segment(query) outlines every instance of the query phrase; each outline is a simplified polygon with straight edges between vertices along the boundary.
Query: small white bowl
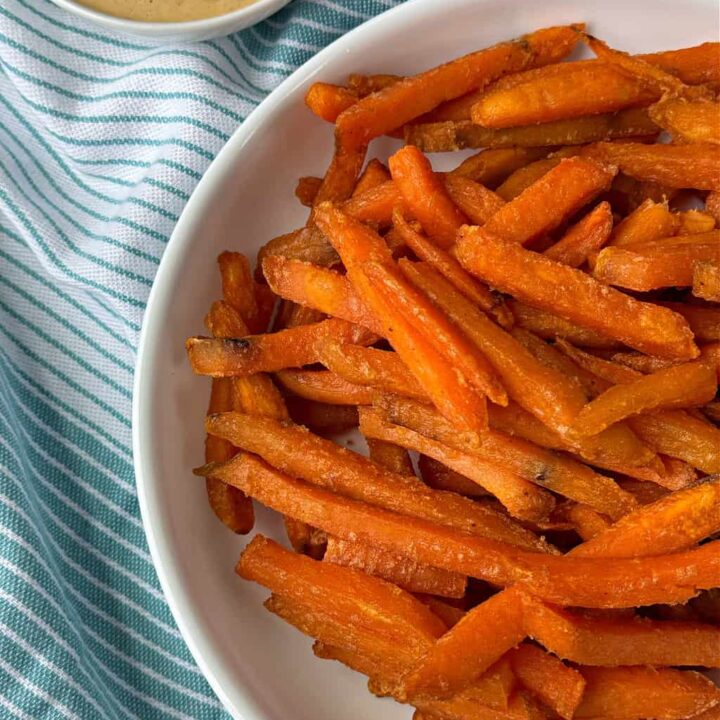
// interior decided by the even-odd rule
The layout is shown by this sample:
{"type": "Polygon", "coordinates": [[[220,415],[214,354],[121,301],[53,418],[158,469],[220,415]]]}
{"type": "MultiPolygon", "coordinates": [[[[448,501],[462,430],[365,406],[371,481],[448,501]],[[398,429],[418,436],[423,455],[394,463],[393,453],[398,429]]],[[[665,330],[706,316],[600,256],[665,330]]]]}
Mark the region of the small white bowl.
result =
{"type": "Polygon", "coordinates": [[[153,42],[161,43],[186,42],[197,42],[227,35],[261,22],[287,4],[291,0],[257,0],[251,4],[226,14],[202,19],[180,22],[145,22],[118,17],[94,10],[73,0],[51,0],[58,6],[84,19],[110,30],[141,38],[153,42]]]}

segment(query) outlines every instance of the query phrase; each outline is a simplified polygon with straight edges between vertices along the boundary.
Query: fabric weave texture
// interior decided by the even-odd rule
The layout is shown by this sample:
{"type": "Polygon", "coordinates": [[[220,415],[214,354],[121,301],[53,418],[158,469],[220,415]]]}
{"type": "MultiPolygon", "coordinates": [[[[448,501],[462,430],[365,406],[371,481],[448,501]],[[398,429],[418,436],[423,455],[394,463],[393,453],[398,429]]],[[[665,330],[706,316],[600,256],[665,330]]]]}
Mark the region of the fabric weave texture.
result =
{"type": "Polygon", "coordinates": [[[178,216],[208,164],[256,105],[298,66],[345,32],[402,0],[295,0],[264,23],[226,38],[193,45],[157,46],[101,30],[66,13],[47,0],[0,0],[0,577],[0,717],[40,720],[47,718],[228,718],[194,663],[174,623],[155,575],[140,519],[133,472],[130,422],[135,353],[146,301],[159,262],[178,216]]]}

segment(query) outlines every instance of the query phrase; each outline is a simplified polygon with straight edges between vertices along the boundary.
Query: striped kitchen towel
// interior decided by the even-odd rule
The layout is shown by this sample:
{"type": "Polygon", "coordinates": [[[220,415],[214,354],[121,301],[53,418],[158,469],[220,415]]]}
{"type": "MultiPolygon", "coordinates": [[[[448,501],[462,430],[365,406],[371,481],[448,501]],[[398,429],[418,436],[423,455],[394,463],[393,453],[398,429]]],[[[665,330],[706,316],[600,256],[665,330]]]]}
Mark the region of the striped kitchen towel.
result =
{"type": "Polygon", "coordinates": [[[227,717],[188,653],[162,596],[145,541],[135,491],[130,434],[131,393],[135,350],[146,300],[160,259],[177,217],[210,161],[257,103],[294,69],[346,31],[401,0],[296,0],[266,22],[230,37],[199,44],[159,47],[102,31],[64,12],[46,0],[0,0],[0,481],[0,718],[218,718],[227,717]]]}

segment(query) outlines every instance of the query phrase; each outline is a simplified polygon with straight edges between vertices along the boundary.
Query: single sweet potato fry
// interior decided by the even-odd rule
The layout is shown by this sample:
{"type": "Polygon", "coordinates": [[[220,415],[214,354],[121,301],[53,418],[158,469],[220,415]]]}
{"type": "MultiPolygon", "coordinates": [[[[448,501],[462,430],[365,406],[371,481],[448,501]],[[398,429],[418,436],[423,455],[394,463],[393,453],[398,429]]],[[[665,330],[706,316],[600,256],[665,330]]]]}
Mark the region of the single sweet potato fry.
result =
{"type": "Polygon", "coordinates": [[[332,405],[366,405],[371,404],[375,394],[373,390],[365,386],[353,384],[333,372],[313,370],[282,370],[275,373],[279,382],[296,396],[307,399],[332,405]]]}
{"type": "Polygon", "coordinates": [[[458,229],[467,222],[467,218],[451,199],[439,177],[435,175],[427,158],[416,148],[408,144],[389,158],[389,167],[393,180],[410,212],[420,223],[429,236],[443,249],[451,247],[454,243],[458,229]]]}
{"type": "MultiPolygon", "coordinates": [[[[433,266],[464,295],[483,310],[494,317],[500,325],[505,326],[512,324],[512,318],[503,302],[484,285],[467,273],[453,256],[447,253],[416,231],[404,218],[401,212],[396,210],[393,214],[394,226],[398,231],[404,242],[419,258],[433,266]]],[[[451,176],[447,176],[446,181],[450,182],[451,176]]]]}
{"type": "Polygon", "coordinates": [[[642,374],[647,374],[670,367],[681,362],[642,354],[637,352],[619,352],[610,354],[609,360],[613,363],[623,365],[642,374]]]}
{"type": "Polygon", "coordinates": [[[509,653],[512,670],[524,687],[565,720],[571,720],[582,698],[585,687],[585,680],[577,670],[566,665],[556,657],[531,644],[524,644],[509,653]]]}
{"type": "Polygon", "coordinates": [[[329,267],[339,264],[339,257],[327,240],[316,227],[311,226],[299,229],[273,239],[264,245],[259,251],[256,272],[257,281],[262,281],[262,267],[265,259],[274,256],[281,256],[287,259],[295,259],[316,264],[322,267],[329,267]]]}
{"type": "Polygon", "coordinates": [[[258,372],[272,372],[291,367],[299,367],[317,362],[317,353],[313,345],[319,340],[326,337],[335,337],[351,344],[372,343],[377,338],[366,329],[334,317],[314,324],[301,326],[269,334],[253,335],[238,339],[193,337],[186,340],[186,347],[193,371],[197,374],[215,377],[251,375],[258,372]]]}
{"type": "Polygon", "coordinates": [[[485,86],[490,82],[505,74],[557,61],[570,53],[580,37],[574,27],[567,26],[540,30],[514,41],[501,43],[493,47],[475,52],[414,76],[406,78],[364,98],[339,116],[336,124],[338,137],[342,146],[353,149],[364,146],[371,140],[398,128],[443,103],[485,86]]]}
{"type": "Polygon", "coordinates": [[[321,183],[322,183],[322,179],[314,177],[307,176],[299,178],[295,191],[295,195],[303,206],[312,207],[321,183]]]}
{"type": "Polygon", "coordinates": [[[511,201],[560,163],[561,158],[553,157],[546,157],[529,164],[518,169],[514,172],[496,189],[496,193],[505,201],[511,201]]]}
{"type": "Polygon", "coordinates": [[[503,199],[480,183],[465,176],[449,173],[444,175],[443,180],[444,185],[451,199],[470,220],[472,224],[483,224],[504,205],[503,199]]]}
{"type": "Polygon", "coordinates": [[[659,452],[683,460],[692,466],[706,473],[720,473],[720,429],[681,410],[663,410],[635,417],[628,420],[635,433],[646,443],[659,452]]]}
{"type": "Polygon", "coordinates": [[[717,667],[720,663],[720,628],[707,624],[688,622],[656,621],[637,617],[591,617],[536,601],[527,603],[525,609],[525,626],[528,635],[561,658],[584,665],[606,666],[613,667],[625,665],[664,665],[717,667]]]}
{"type": "Polygon", "coordinates": [[[406,125],[404,133],[405,141],[416,146],[424,152],[445,152],[473,148],[512,148],[516,147],[537,148],[551,148],[561,146],[580,145],[607,140],[654,138],[660,130],[650,119],[645,108],[636,108],[608,114],[562,120],[500,129],[486,128],[469,121],[451,121],[411,125],[406,125]]]}
{"type": "Polygon", "coordinates": [[[413,645],[420,651],[444,633],[444,625],[423,603],[391,584],[355,569],[318,561],[286,550],[273,541],[258,534],[242,553],[236,569],[240,576],[263,585],[273,592],[300,604],[312,602],[311,597],[323,597],[322,610],[331,619],[390,640],[413,645]]]}
{"type": "Polygon", "coordinates": [[[393,444],[370,438],[366,438],[370,459],[380,465],[393,472],[403,475],[414,475],[415,473],[411,458],[405,449],[393,444]]]}
{"type": "Polygon", "coordinates": [[[358,346],[341,344],[329,339],[318,346],[319,361],[335,373],[351,383],[368,386],[379,390],[427,400],[427,395],[419,385],[416,379],[396,353],[358,346]]]}
{"type": "MultiPolygon", "coordinates": [[[[435,614],[443,620],[448,629],[454,626],[465,614],[465,610],[457,606],[463,604],[465,600],[454,600],[450,601],[430,595],[416,594],[416,597],[422,602],[426,604],[435,614]]],[[[507,671],[508,668],[503,668],[504,672],[497,674],[502,674],[504,679],[507,675],[507,671]]],[[[512,677],[509,685],[512,686],[512,677]]]]}
{"type": "Polygon", "coordinates": [[[709,212],[693,209],[678,212],[674,214],[678,221],[679,225],[678,234],[682,235],[686,234],[705,233],[715,229],[716,225],[716,220],[709,212]]]}
{"type": "Polygon", "coordinates": [[[633,382],[611,387],[583,408],[579,414],[573,426],[575,432],[583,436],[596,434],[612,424],[633,415],[644,413],[660,408],[682,408],[700,406],[712,400],[715,396],[717,388],[717,378],[715,368],[702,360],[673,366],[639,378],[633,382]]]}
{"type": "Polygon", "coordinates": [[[582,152],[601,161],[617,165],[623,173],[639,180],[655,182],[673,188],[692,188],[700,190],[713,190],[720,186],[720,146],[711,144],[673,145],[666,144],[612,143],[604,142],[589,146],[582,152]]]}
{"type": "Polygon", "coordinates": [[[517,170],[547,155],[548,151],[542,148],[516,147],[512,148],[486,149],[466,159],[449,174],[467,177],[489,188],[495,187],[501,183],[517,170]]]}
{"type": "Polygon", "coordinates": [[[608,668],[588,668],[580,668],[586,682],[586,690],[575,716],[579,720],[601,717],[608,720],[628,720],[632,718],[652,718],[656,720],[683,720],[700,717],[699,713],[717,706],[720,701],[720,692],[710,680],[697,672],[675,670],[670,668],[630,667],[608,668]]]}
{"type": "Polygon", "coordinates": [[[373,158],[368,162],[359,179],[353,192],[352,197],[354,198],[361,195],[375,187],[391,180],[390,172],[385,165],[377,159],[373,158]]]}
{"type": "MultiPolygon", "coordinates": [[[[330,164],[324,176],[323,181],[315,198],[315,206],[325,202],[339,202],[344,201],[351,197],[365,160],[368,146],[362,144],[350,147],[336,142],[335,150],[330,164]]],[[[312,211],[308,225],[312,225],[314,213],[312,211]]]]}
{"type": "Polygon", "coordinates": [[[720,231],[715,230],[708,233],[680,236],[649,243],[637,244],[624,247],[608,247],[599,252],[593,273],[595,278],[606,283],[638,291],[646,291],[668,287],[692,286],[695,265],[699,262],[707,262],[720,261],[720,231]]]}
{"type": "Polygon", "coordinates": [[[391,442],[431,457],[477,483],[500,500],[511,515],[525,520],[534,521],[546,518],[554,507],[555,501],[551,495],[517,474],[513,469],[506,467],[502,464],[448,445],[408,428],[387,421],[379,411],[363,407],[360,411],[360,431],[366,436],[391,442]]]}
{"type": "Polygon", "coordinates": [[[709,83],[714,84],[720,82],[720,65],[718,61],[720,54],[720,42],[707,42],[700,45],[682,49],[639,55],[637,57],[653,64],[675,75],[685,83],[692,85],[709,83]]]}
{"type": "Polygon", "coordinates": [[[616,340],[589,329],[570,322],[559,316],[514,300],[509,300],[508,304],[518,326],[546,340],[553,340],[562,338],[578,346],[599,349],[615,349],[621,347],[620,343],[616,340]]]}
{"type": "Polygon", "coordinates": [[[346,277],[336,272],[304,261],[269,255],[263,262],[263,271],[270,286],[278,295],[301,305],[317,309],[328,314],[371,329],[378,334],[382,334],[382,327],[362,301],[346,277]]]}
{"type": "Polygon", "coordinates": [[[489,417],[490,427],[510,435],[514,435],[546,448],[554,450],[572,450],[572,445],[551,429],[542,423],[539,419],[515,402],[511,401],[506,408],[493,405],[489,406],[489,417]]]}
{"type": "Polygon", "coordinates": [[[694,263],[692,282],[692,293],[696,296],[712,302],[720,302],[720,248],[718,248],[718,256],[717,260],[711,261],[698,261],[694,263]]]}
{"type": "Polygon", "coordinates": [[[463,227],[456,248],[456,255],[465,268],[498,289],[513,295],[518,299],[605,334],[641,351],[665,357],[694,358],[699,352],[693,341],[692,333],[683,318],[660,307],[639,301],[600,283],[579,270],[560,264],[522,248],[515,243],[499,239],[481,228],[463,227]]]}
{"type": "MultiPolygon", "coordinates": [[[[631,495],[621,490],[613,480],[598,474],[582,464],[547,450],[523,439],[490,430],[480,435],[459,434],[455,428],[431,408],[415,401],[398,397],[380,397],[376,405],[381,413],[361,411],[361,426],[370,425],[381,432],[404,434],[398,425],[462,452],[470,454],[490,463],[505,467],[525,480],[577,501],[585,503],[616,519],[626,514],[637,505],[631,495]]],[[[442,462],[442,458],[434,456],[442,462]]]]}
{"type": "Polygon", "coordinates": [[[465,593],[467,578],[462,575],[419,563],[407,555],[398,555],[379,548],[356,542],[330,537],[323,560],[329,562],[362,570],[368,574],[388,581],[412,593],[424,593],[453,598],[462,598],[465,593]]]}
{"type": "Polygon", "coordinates": [[[235,308],[240,314],[251,333],[264,332],[267,324],[263,327],[255,291],[255,285],[247,258],[241,253],[225,251],[218,258],[218,262],[222,280],[223,294],[225,301],[235,308]]]}
{"type": "Polygon", "coordinates": [[[654,483],[663,488],[673,491],[680,490],[694,484],[697,480],[699,474],[685,461],[667,456],[657,455],[658,459],[663,467],[651,465],[637,467],[606,464],[604,468],[614,473],[620,474],[628,478],[632,478],[650,483],[654,483]]]}
{"type": "Polygon", "coordinates": [[[573,556],[629,557],[650,554],[657,555],[684,550],[720,531],[720,481],[717,477],[708,479],[688,488],[671,493],[652,503],[643,506],[621,519],[603,532],[573,550],[573,556]]]}
{"type": "Polygon", "coordinates": [[[441,523],[447,523],[469,533],[477,533],[519,544],[526,548],[547,549],[547,545],[501,513],[450,493],[430,490],[416,477],[398,475],[358,454],[344,449],[299,427],[235,413],[225,413],[208,419],[208,428],[218,436],[228,438],[238,447],[258,454],[268,462],[284,471],[361,501],[441,523]]]}
{"type": "Polygon", "coordinates": [[[713,342],[720,341],[720,308],[708,305],[692,305],[687,303],[671,302],[661,302],[660,304],[683,316],[686,320],[698,341],[703,342],[713,342]]]}
{"type": "Polygon", "coordinates": [[[608,244],[612,246],[623,246],[654,241],[674,234],[678,226],[677,217],[670,212],[666,202],[657,203],[651,199],[647,199],[637,208],[617,225],[613,232],[608,244]]]}
{"type": "Polygon", "coordinates": [[[720,582],[720,555],[717,542],[711,542],[689,551],[651,558],[614,559],[560,557],[540,552],[529,552],[510,545],[349,499],[294,479],[270,467],[252,455],[243,453],[224,464],[200,469],[196,473],[215,476],[238,487],[268,507],[296,518],[338,537],[379,545],[401,553],[407,550],[407,538],[412,536],[415,557],[418,561],[485,580],[497,585],[511,585],[521,581],[531,593],[550,602],[575,606],[608,608],[631,607],[656,603],[684,602],[700,590],[717,586],[720,582]]]}
{"type": "Polygon", "coordinates": [[[497,212],[484,224],[484,231],[505,240],[524,244],[555,229],[566,219],[601,192],[609,187],[615,173],[595,163],[589,163],[581,158],[566,158],[497,212]]]}
{"type": "Polygon", "coordinates": [[[370,222],[385,226],[390,224],[393,210],[396,206],[404,202],[397,184],[390,179],[380,184],[374,185],[362,193],[357,194],[342,204],[343,210],[349,215],[362,222],[370,222]]]}
{"type": "Polygon", "coordinates": [[[609,519],[588,506],[579,503],[575,503],[568,508],[567,513],[568,520],[572,523],[577,534],[586,542],[600,534],[609,528],[612,524],[609,519]]]}
{"type": "MultiPolygon", "coordinates": [[[[491,495],[476,483],[432,458],[421,454],[418,461],[420,473],[425,484],[434,489],[450,491],[467,497],[478,498],[487,498],[491,495]]],[[[373,442],[382,442],[377,440],[373,442]]]]}
{"type": "Polygon", "coordinates": [[[315,82],[310,87],[305,96],[305,104],[315,115],[328,122],[334,123],[339,114],[359,100],[359,94],[351,89],[345,87],[323,82],[315,82]]]}
{"type": "Polygon", "coordinates": [[[580,267],[592,253],[599,251],[608,240],[613,226],[612,212],[609,203],[603,201],[568,230],[560,240],[544,251],[544,256],[572,267],[580,267]]]}
{"type": "Polygon", "coordinates": [[[654,88],[648,88],[642,80],[631,76],[609,63],[593,61],[582,61],[550,65],[501,80],[482,97],[472,109],[471,118],[478,125],[489,128],[502,128],[535,124],[614,112],[628,108],[647,105],[660,98],[660,91],[654,88]]]}
{"type": "Polygon", "coordinates": [[[489,599],[469,611],[455,626],[436,642],[403,679],[398,695],[410,699],[428,697],[439,698],[446,697],[467,686],[525,637],[523,620],[525,599],[524,592],[515,587],[489,599]]]}
{"type": "Polygon", "coordinates": [[[691,101],[681,98],[667,98],[652,106],[649,111],[650,116],[657,125],[672,134],[674,139],[687,142],[720,144],[720,104],[707,99],[691,101]]]}

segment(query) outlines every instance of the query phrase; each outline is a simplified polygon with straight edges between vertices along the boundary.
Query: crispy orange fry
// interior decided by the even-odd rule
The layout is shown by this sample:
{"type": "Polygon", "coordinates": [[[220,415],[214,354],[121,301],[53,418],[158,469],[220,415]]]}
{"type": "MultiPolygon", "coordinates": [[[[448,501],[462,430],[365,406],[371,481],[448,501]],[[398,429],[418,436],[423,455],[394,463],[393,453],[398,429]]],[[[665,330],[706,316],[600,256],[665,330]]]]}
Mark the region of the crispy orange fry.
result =
{"type": "Polygon", "coordinates": [[[373,186],[363,192],[353,196],[342,205],[344,211],[358,221],[376,223],[380,225],[389,225],[392,217],[392,211],[398,204],[402,204],[403,199],[396,183],[389,180],[373,186]]]}
{"type": "Polygon", "coordinates": [[[328,122],[334,123],[339,114],[358,101],[359,95],[354,91],[348,88],[323,82],[315,82],[310,87],[305,96],[305,104],[315,115],[328,122]]]}
{"type": "Polygon", "coordinates": [[[668,302],[663,302],[662,305],[683,316],[686,320],[698,341],[703,342],[711,342],[720,341],[720,308],[709,306],[697,306],[686,303],[668,302]]]}
{"type": "Polygon", "coordinates": [[[398,231],[406,245],[421,259],[434,267],[466,297],[494,317],[499,324],[506,326],[512,323],[512,319],[503,302],[484,285],[480,283],[462,268],[455,258],[441,249],[422,235],[414,230],[404,218],[401,212],[397,211],[393,214],[394,226],[398,231]]]}
{"type": "Polygon", "coordinates": [[[266,257],[263,264],[264,274],[269,284],[278,295],[301,305],[311,307],[334,316],[369,328],[378,334],[382,334],[382,327],[361,300],[345,276],[331,270],[299,260],[285,258],[280,256],[266,257]]]}
{"type": "Polygon", "coordinates": [[[625,174],[642,181],[649,181],[675,188],[693,188],[701,190],[713,190],[720,186],[720,147],[712,144],[673,145],[663,144],[649,145],[634,143],[600,143],[589,146],[585,152],[590,156],[617,166],[625,174]]]}
{"type": "Polygon", "coordinates": [[[717,667],[720,663],[720,628],[707,624],[687,622],[654,621],[634,616],[611,618],[585,616],[540,602],[528,602],[525,609],[525,624],[528,635],[561,658],[585,665],[607,666],[636,665],[661,665],[717,667]]]}
{"type": "Polygon", "coordinates": [[[701,100],[691,101],[681,98],[668,98],[651,107],[649,111],[651,117],[656,124],[671,133],[675,138],[689,142],[695,142],[720,144],[720,104],[709,100],[701,100]]]}
{"type": "Polygon", "coordinates": [[[532,414],[512,400],[507,407],[502,407],[493,405],[489,407],[489,415],[490,427],[496,430],[528,440],[542,447],[555,450],[569,450],[573,447],[558,434],[545,425],[532,414]]]}
{"type": "Polygon", "coordinates": [[[295,190],[295,195],[302,204],[307,207],[312,207],[319,188],[322,181],[320,178],[306,176],[299,179],[295,190]]]}
{"type": "Polygon", "coordinates": [[[542,148],[514,147],[515,148],[485,149],[465,160],[453,170],[450,174],[465,176],[487,187],[494,187],[501,183],[514,172],[528,164],[540,159],[546,155],[548,151],[542,148]]]}
{"type": "Polygon", "coordinates": [[[364,163],[368,146],[359,145],[349,148],[336,142],[336,147],[330,164],[315,198],[315,205],[328,201],[337,202],[347,200],[352,194],[364,163]]]}
{"type": "Polygon", "coordinates": [[[424,593],[459,599],[464,596],[467,578],[462,575],[419,563],[407,555],[402,556],[364,544],[330,537],[323,561],[360,569],[369,574],[384,579],[412,593],[424,593]]]}
{"type": "Polygon", "coordinates": [[[413,537],[414,553],[418,561],[485,580],[498,585],[509,585],[522,581],[531,593],[548,601],[566,605],[609,608],[632,607],[662,602],[683,602],[706,588],[717,587],[720,580],[720,554],[714,541],[688,551],[659,557],[625,559],[571,558],[521,550],[510,545],[361,503],[304,483],[274,470],[249,454],[240,454],[227,463],[198,471],[202,474],[209,473],[240,488],[265,505],[339,537],[376,544],[401,553],[406,549],[408,536],[413,537]]]}
{"type": "Polygon", "coordinates": [[[714,684],[700,673],[667,668],[633,667],[609,668],[588,668],[580,669],[587,682],[585,693],[575,716],[579,720],[601,717],[608,720],[629,720],[641,718],[654,718],[658,720],[684,720],[688,718],[701,718],[699,714],[720,704],[720,692],[714,684]]]}
{"type": "MultiPolygon", "coordinates": [[[[409,316],[396,305],[403,296],[408,298],[412,287],[395,283],[396,287],[390,287],[384,282],[372,281],[366,274],[373,270],[394,269],[387,247],[376,233],[329,206],[324,206],[318,213],[316,220],[341,255],[351,281],[362,298],[383,326],[385,335],[437,407],[448,417],[455,419],[458,425],[469,429],[485,427],[487,421],[485,399],[471,388],[464,377],[460,377],[455,368],[448,366],[445,359],[460,360],[457,351],[469,344],[459,331],[452,329],[446,318],[432,307],[431,303],[416,292],[412,292],[409,316]],[[444,336],[452,340],[451,346],[436,349],[434,345],[437,341],[436,332],[445,326],[444,336]],[[422,327],[417,327],[416,310],[418,303],[429,311],[424,313],[422,327]]],[[[478,354],[461,352],[463,367],[471,370],[476,381],[485,383],[495,397],[502,397],[501,390],[492,386],[493,378],[486,373],[478,354]]],[[[401,280],[392,272],[392,279],[401,280]]]]}
{"type": "Polygon", "coordinates": [[[477,483],[498,498],[512,515],[527,520],[534,521],[546,518],[555,505],[553,497],[548,493],[533,485],[512,469],[505,467],[499,463],[445,444],[411,429],[386,421],[378,411],[363,407],[360,411],[360,427],[363,435],[394,443],[431,457],[477,483]]]}
{"type": "Polygon", "coordinates": [[[370,438],[366,438],[370,459],[389,470],[402,475],[414,475],[415,473],[411,458],[405,449],[392,444],[370,438]]]}
{"type": "Polygon", "coordinates": [[[710,478],[692,487],[669,494],[650,504],[642,506],[573,551],[574,556],[628,557],[651,554],[659,555],[689,548],[698,542],[720,531],[720,480],[710,478]]]}
{"type": "Polygon", "coordinates": [[[442,248],[447,249],[454,244],[457,231],[467,221],[466,217],[452,201],[440,179],[435,175],[427,158],[416,148],[408,144],[389,158],[389,165],[392,177],[406,205],[425,230],[442,248]]]}
{"type": "Polygon", "coordinates": [[[487,431],[481,435],[458,434],[457,430],[429,407],[405,398],[392,398],[380,397],[376,402],[382,414],[372,411],[361,411],[361,426],[371,425],[380,433],[405,435],[399,425],[460,451],[471,454],[487,462],[506,467],[523,479],[580,502],[585,503],[614,518],[620,517],[635,507],[634,498],[620,489],[615,482],[594,472],[584,465],[546,450],[527,441],[492,430],[487,431]]]}
{"type": "Polygon", "coordinates": [[[234,252],[224,252],[218,258],[218,262],[222,279],[223,293],[225,300],[237,310],[240,314],[251,333],[265,331],[267,323],[263,324],[254,290],[255,286],[249,264],[247,259],[243,254],[234,252]]]}
{"type": "Polygon", "coordinates": [[[472,121],[487,128],[502,128],[528,125],[613,112],[628,108],[647,105],[660,97],[660,91],[649,87],[640,79],[630,76],[610,63],[593,61],[582,61],[551,65],[519,74],[500,81],[484,95],[471,110],[472,121]]]}
{"type": "Polygon", "coordinates": [[[273,239],[261,248],[258,255],[258,264],[255,275],[260,271],[266,258],[274,256],[282,256],[288,259],[294,259],[314,263],[323,267],[330,267],[339,263],[339,257],[327,240],[316,227],[305,227],[273,239]]]}
{"type": "MultiPolygon", "coordinates": [[[[493,323],[430,267],[420,263],[414,264],[401,262],[401,268],[411,279],[461,327],[486,356],[498,373],[511,398],[525,409],[561,435],[566,436],[572,421],[586,401],[586,397],[581,390],[556,371],[543,365],[513,337],[493,323]]],[[[642,451],[637,442],[627,442],[633,438],[625,437],[622,443],[617,441],[621,439],[618,434],[608,443],[609,438],[602,438],[590,444],[582,443],[583,450],[594,457],[605,457],[608,453],[617,460],[619,454],[630,464],[637,463],[642,451]],[[625,451],[631,451],[633,458],[628,458],[625,451]]]]}
{"type": "Polygon", "coordinates": [[[614,229],[609,244],[613,246],[622,246],[655,241],[661,238],[673,235],[678,225],[677,218],[670,212],[666,203],[656,203],[651,199],[647,199],[614,229]]]}
{"type": "MultiPolygon", "coordinates": [[[[465,611],[456,605],[465,603],[462,601],[455,600],[451,602],[446,599],[442,599],[431,595],[416,594],[416,597],[428,606],[434,613],[440,617],[449,629],[455,625],[464,616],[465,611]]],[[[509,668],[503,665],[503,672],[497,672],[504,679],[507,677],[509,668]]],[[[511,678],[509,684],[511,687],[515,680],[511,678]]]]}
{"type": "Polygon", "coordinates": [[[519,681],[534,695],[561,717],[567,720],[571,720],[583,696],[585,681],[582,675],[576,670],[566,665],[556,657],[530,644],[524,644],[509,653],[512,668],[519,681]]]}
{"type": "Polygon", "coordinates": [[[451,199],[470,220],[474,224],[482,224],[504,205],[502,198],[478,182],[462,175],[449,173],[442,178],[444,185],[451,199]]]}
{"type": "Polygon", "coordinates": [[[633,382],[610,388],[583,408],[579,414],[573,426],[575,431],[582,436],[597,434],[612,424],[628,417],[660,408],[683,408],[703,405],[714,398],[717,390],[717,378],[715,368],[705,362],[698,361],[673,366],[639,378],[633,382]]]}
{"type": "Polygon", "coordinates": [[[604,516],[586,505],[575,503],[567,511],[568,520],[574,525],[574,529],[583,540],[587,541],[595,537],[600,534],[611,526],[611,522],[604,516]]]}
{"type": "Polygon", "coordinates": [[[446,492],[430,491],[417,477],[396,475],[362,456],[344,449],[299,427],[234,413],[208,418],[208,426],[213,433],[226,438],[232,438],[233,443],[249,452],[254,452],[282,470],[364,502],[382,506],[400,512],[455,526],[466,532],[483,534],[504,539],[529,548],[542,549],[548,546],[501,513],[446,492]]]}
{"type": "Polygon", "coordinates": [[[343,145],[349,148],[363,147],[371,140],[398,128],[443,103],[480,88],[504,74],[557,61],[571,52],[579,37],[574,28],[569,26],[540,30],[514,41],[499,44],[493,47],[475,52],[414,76],[406,78],[386,88],[364,98],[341,114],[337,120],[337,133],[343,145]]]}
{"type": "Polygon", "coordinates": [[[634,370],[643,374],[651,373],[678,364],[678,361],[670,360],[642,354],[637,352],[620,352],[611,354],[610,360],[614,363],[624,365],[634,370]]]}
{"type": "Polygon", "coordinates": [[[449,121],[423,124],[407,125],[404,133],[405,141],[416,146],[424,152],[444,152],[483,147],[492,148],[508,148],[519,147],[534,148],[579,145],[606,140],[614,140],[626,138],[644,138],[656,136],[660,129],[650,119],[645,109],[630,109],[614,113],[499,129],[486,128],[469,121],[449,121]]]}
{"type": "Polygon", "coordinates": [[[678,234],[682,235],[684,234],[705,233],[715,229],[716,222],[714,217],[708,212],[697,210],[688,210],[675,213],[679,224],[678,234]]]}
{"type": "Polygon", "coordinates": [[[496,191],[499,196],[506,201],[510,201],[519,195],[531,185],[560,163],[560,158],[554,157],[548,157],[536,161],[518,169],[514,172],[498,187],[496,191]]]}
{"type": "Polygon", "coordinates": [[[369,386],[384,391],[424,399],[428,397],[396,353],[350,345],[345,345],[329,340],[320,344],[318,348],[320,362],[350,383],[369,386]]]}
{"type": "Polygon", "coordinates": [[[681,410],[663,410],[650,414],[630,418],[628,422],[639,437],[650,446],[662,453],[683,460],[693,467],[707,473],[720,473],[720,429],[681,410]]]}
{"type": "Polygon", "coordinates": [[[518,326],[544,339],[552,339],[563,338],[576,345],[584,347],[602,349],[614,349],[620,347],[620,343],[616,340],[584,327],[577,325],[549,312],[535,308],[515,300],[509,300],[508,304],[518,326]]]}
{"type": "Polygon", "coordinates": [[[367,164],[357,183],[352,196],[353,198],[359,196],[375,187],[391,180],[389,171],[384,164],[373,157],[367,164]]]}
{"type": "Polygon", "coordinates": [[[312,370],[280,370],[276,375],[280,383],[297,396],[303,398],[333,405],[364,405],[371,404],[374,396],[373,390],[365,386],[356,385],[346,380],[333,372],[312,370]]]}
{"type": "Polygon", "coordinates": [[[695,263],[720,261],[720,231],[715,230],[708,233],[680,236],[649,243],[637,244],[621,248],[611,247],[603,249],[598,256],[593,275],[603,282],[639,291],[646,291],[660,288],[678,286],[692,286],[695,263]]]}
{"type": "Polygon", "coordinates": [[[513,588],[482,603],[469,612],[447,633],[443,636],[402,680],[400,696],[412,699],[419,697],[445,697],[471,683],[509,650],[519,643],[525,636],[523,621],[525,597],[523,591],[513,588]]]}
{"type": "Polygon", "coordinates": [[[430,487],[434,489],[450,491],[468,497],[478,497],[487,498],[490,494],[476,483],[432,458],[421,454],[419,458],[418,464],[423,481],[430,487]]]}
{"type": "Polygon", "coordinates": [[[568,230],[561,239],[545,251],[544,255],[555,261],[574,267],[580,267],[593,252],[597,252],[608,241],[613,225],[612,213],[609,203],[602,202],[582,219],[568,230]]]}
{"type": "Polygon", "coordinates": [[[251,375],[258,372],[271,372],[290,367],[297,367],[317,362],[317,353],[313,345],[324,337],[336,337],[352,344],[372,343],[376,338],[368,330],[336,318],[332,318],[315,324],[301,326],[270,334],[256,335],[234,339],[222,338],[212,339],[200,337],[189,338],[185,344],[192,368],[198,374],[215,377],[251,375]]]}
{"type": "Polygon", "coordinates": [[[663,312],[664,308],[641,302],[605,286],[578,270],[560,264],[493,236],[480,228],[464,227],[456,247],[458,260],[471,272],[492,285],[524,301],[617,339],[636,349],[664,357],[693,358],[699,355],[690,330],[683,318],[675,314],[663,312]],[[557,288],[562,287],[564,292],[558,293],[557,288]]]}
{"type": "Polygon", "coordinates": [[[421,651],[444,632],[444,625],[425,605],[394,585],[354,569],[331,563],[322,563],[286,550],[273,541],[259,535],[245,548],[237,566],[237,572],[245,579],[257,582],[288,599],[302,604],[321,592],[327,599],[322,604],[323,611],[336,622],[346,624],[397,642],[407,643],[421,651]]]}
{"type": "Polygon", "coordinates": [[[710,261],[700,261],[696,262],[693,269],[692,286],[692,294],[709,301],[720,302],[720,247],[718,247],[718,260],[710,261]]]}
{"type": "Polygon", "coordinates": [[[538,237],[553,230],[567,218],[611,184],[614,172],[594,163],[589,163],[581,158],[569,158],[562,161],[514,199],[499,210],[485,223],[484,230],[504,240],[525,244],[538,237]]]}

